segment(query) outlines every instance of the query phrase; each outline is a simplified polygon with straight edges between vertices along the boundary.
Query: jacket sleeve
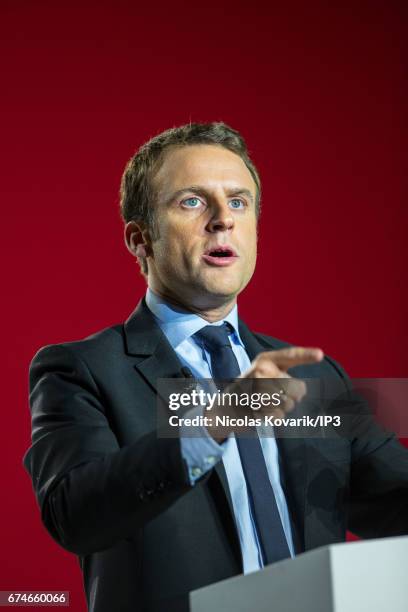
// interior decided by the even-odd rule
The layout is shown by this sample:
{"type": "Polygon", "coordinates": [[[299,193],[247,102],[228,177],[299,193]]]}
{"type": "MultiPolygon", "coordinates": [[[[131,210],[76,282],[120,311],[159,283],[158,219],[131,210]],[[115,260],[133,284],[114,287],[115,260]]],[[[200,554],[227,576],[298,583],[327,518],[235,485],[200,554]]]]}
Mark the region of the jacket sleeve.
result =
{"type": "Polygon", "coordinates": [[[408,534],[408,450],[401,444],[393,433],[385,431],[371,416],[371,408],[360,397],[354,388],[352,382],[343,369],[338,363],[331,359],[329,360],[341,378],[346,390],[345,397],[349,415],[355,412],[357,416],[353,421],[351,433],[350,506],[348,529],[363,538],[387,537],[408,534]]]}
{"type": "Polygon", "coordinates": [[[395,437],[389,437],[380,443],[373,443],[370,450],[366,444],[364,454],[354,461],[351,467],[351,475],[350,484],[351,500],[349,522],[349,529],[354,533],[363,538],[387,537],[402,535],[408,535],[408,452],[395,437]]]}
{"type": "Polygon", "coordinates": [[[103,400],[87,365],[75,352],[62,344],[43,348],[34,358],[30,370],[30,402],[32,418],[32,444],[22,460],[31,477],[45,527],[57,542],[69,551],[82,555],[102,550],[127,537],[165,510],[181,496],[191,489],[187,468],[181,454],[179,438],[158,437],[156,431],[143,436],[134,443],[121,449],[104,412],[103,400]]]}

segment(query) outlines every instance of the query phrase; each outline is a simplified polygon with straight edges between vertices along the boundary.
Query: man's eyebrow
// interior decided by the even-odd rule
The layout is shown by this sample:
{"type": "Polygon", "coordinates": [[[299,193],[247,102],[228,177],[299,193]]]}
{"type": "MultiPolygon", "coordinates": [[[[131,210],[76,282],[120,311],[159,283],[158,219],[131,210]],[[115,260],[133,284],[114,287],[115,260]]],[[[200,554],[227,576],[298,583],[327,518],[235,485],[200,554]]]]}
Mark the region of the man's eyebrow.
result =
{"type": "MultiPolygon", "coordinates": [[[[211,193],[206,187],[198,185],[191,185],[178,190],[172,193],[172,194],[165,198],[165,202],[169,203],[175,199],[187,193],[193,193],[199,195],[206,196],[211,193]]],[[[231,188],[226,191],[226,195],[229,197],[236,196],[244,196],[248,198],[254,204],[254,197],[252,193],[249,189],[237,186],[231,188]]]]}
{"type": "Polygon", "coordinates": [[[243,188],[239,188],[238,186],[238,188],[230,190],[227,194],[229,197],[233,196],[237,196],[241,195],[247,197],[253,204],[254,202],[254,197],[252,193],[249,189],[243,188]]]}

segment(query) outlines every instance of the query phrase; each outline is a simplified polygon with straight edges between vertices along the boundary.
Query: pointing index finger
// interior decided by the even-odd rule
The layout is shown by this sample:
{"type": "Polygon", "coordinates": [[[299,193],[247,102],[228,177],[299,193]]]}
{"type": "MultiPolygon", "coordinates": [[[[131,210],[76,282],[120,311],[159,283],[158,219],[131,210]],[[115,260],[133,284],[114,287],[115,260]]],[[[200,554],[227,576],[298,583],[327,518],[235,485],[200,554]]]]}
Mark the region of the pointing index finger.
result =
{"type": "Polygon", "coordinates": [[[273,356],[273,361],[280,369],[285,370],[300,365],[317,363],[323,359],[324,355],[323,351],[318,348],[296,347],[291,347],[286,349],[282,349],[271,352],[271,356],[273,356]]]}

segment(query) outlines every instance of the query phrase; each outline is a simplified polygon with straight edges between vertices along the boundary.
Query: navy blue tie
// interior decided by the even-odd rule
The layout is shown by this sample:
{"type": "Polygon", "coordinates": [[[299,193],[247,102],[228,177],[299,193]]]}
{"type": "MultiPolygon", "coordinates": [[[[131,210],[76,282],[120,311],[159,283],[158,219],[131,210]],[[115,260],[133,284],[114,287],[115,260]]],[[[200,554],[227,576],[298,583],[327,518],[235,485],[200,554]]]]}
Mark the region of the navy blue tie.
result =
{"type": "MultiPolygon", "coordinates": [[[[264,564],[269,564],[290,557],[290,552],[280,517],[273,489],[270,482],[260,442],[255,430],[254,437],[248,438],[236,437],[237,444],[248,489],[254,518],[261,547],[264,564]]],[[[212,375],[214,379],[224,380],[237,378],[240,374],[240,369],[229,340],[229,336],[232,330],[226,322],[221,326],[206,326],[194,335],[205,347],[210,354],[212,375]]]]}

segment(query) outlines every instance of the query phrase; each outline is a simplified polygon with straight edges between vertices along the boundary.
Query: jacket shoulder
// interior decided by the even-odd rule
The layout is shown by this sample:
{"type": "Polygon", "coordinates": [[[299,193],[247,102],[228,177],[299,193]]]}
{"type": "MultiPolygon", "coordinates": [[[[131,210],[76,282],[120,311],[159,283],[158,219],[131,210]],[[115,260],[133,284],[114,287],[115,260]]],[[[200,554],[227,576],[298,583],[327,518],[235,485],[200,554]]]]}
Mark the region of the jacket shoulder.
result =
{"type": "Polygon", "coordinates": [[[99,358],[103,355],[107,358],[112,355],[123,354],[124,348],[124,339],[123,324],[118,324],[103,329],[84,338],[76,341],[70,341],[46,345],[42,347],[37,351],[32,360],[31,365],[45,358],[60,355],[69,355],[74,359],[78,359],[87,361],[99,358]]]}

